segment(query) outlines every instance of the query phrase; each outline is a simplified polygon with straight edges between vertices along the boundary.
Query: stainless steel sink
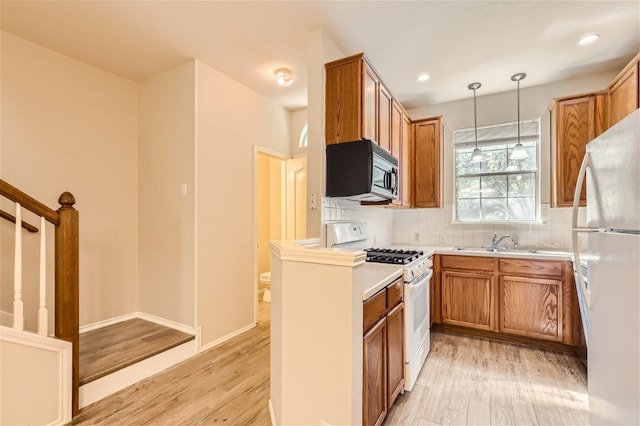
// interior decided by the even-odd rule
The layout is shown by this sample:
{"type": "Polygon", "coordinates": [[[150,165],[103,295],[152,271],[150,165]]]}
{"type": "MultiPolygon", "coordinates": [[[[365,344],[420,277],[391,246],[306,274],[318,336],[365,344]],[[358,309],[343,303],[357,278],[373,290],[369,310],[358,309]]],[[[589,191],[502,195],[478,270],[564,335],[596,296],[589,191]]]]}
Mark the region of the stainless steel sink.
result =
{"type": "Polygon", "coordinates": [[[517,249],[501,247],[473,247],[457,246],[452,249],[452,251],[457,252],[482,253],[500,253],[511,254],[528,255],[559,256],[566,256],[571,254],[563,251],[558,251],[539,249],[532,249],[528,248],[524,249],[517,249]]]}

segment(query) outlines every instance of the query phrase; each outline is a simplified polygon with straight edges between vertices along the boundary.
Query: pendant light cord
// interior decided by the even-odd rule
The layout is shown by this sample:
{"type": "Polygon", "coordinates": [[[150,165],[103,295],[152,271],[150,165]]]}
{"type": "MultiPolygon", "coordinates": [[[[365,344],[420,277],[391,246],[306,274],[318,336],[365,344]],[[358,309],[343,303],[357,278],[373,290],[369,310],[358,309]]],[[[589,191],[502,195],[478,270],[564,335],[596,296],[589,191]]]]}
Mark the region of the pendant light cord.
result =
{"type": "Polygon", "coordinates": [[[473,88],[474,94],[474,123],[475,143],[475,147],[477,150],[478,146],[477,129],[477,121],[476,102],[476,89],[475,87],[473,88]]]}
{"type": "Polygon", "coordinates": [[[518,142],[516,143],[520,144],[520,100],[519,93],[520,81],[518,78],[517,83],[517,117],[518,121],[517,126],[517,138],[518,142]]]}

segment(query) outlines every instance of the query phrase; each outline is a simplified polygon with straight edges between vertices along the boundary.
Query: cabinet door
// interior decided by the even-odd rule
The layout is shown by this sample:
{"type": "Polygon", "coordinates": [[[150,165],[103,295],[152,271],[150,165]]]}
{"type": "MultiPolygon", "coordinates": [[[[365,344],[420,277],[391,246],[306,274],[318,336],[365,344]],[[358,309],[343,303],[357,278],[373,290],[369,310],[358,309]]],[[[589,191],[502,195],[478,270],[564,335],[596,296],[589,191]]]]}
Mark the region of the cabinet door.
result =
{"type": "Polygon", "coordinates": [[[378,99],[378,144],[385,149],[390,152],[392,151],[391,143],[392,121],[391,115],[392,113],[392,96],[382,83],[377,84],[379,88],[378,99]]]}
{"type": "Polygon", "coordinates": [[[362,121],[363,107],[362,103],[363,89],[363,80],[362,76],[363,62],[359,60],[353,60],[348,62],[330,66],[326,70],[325,105],[325,139],[327,144],[347,142],[362,138],[362,121]]]}
{"type": "Polygon", "coordinates": [[[391,154],[399,160],[399,197],[391,202],[396,205],[402,205],[402,200],[404,189],[403,181],[402,180],[404,164],[402,153],[402,144],[403,124],[404,124],[402,111],[400,105],[395,101],[392,102],[391,117],[391,154]]]}
{"type": "Polygon", "coordinates": [[[562,281],[549,279],[526,277],[500,276],[500,332],[534,338],[561,342],[563,338],[563,318],[562,281]]]}
{"type": "Polygon", "coordinates": [[[638,96],[638,64],[636,63],[617,80],[613,83],[609,91],[609,127],[613,126],[619,121],[638,108],[639,103],[638,96]]]}
{"type": "Polygon", "coordinates": [[[441,275],[442,323],[490,331],[494,329],[493,275],[443,270],[441,275]]]}
{"type": "MultiPolygon", "coordinates": [[[[556,199],[556,207],[569,207],[573,205],[573,200],[579,169],[586,150],[586,144],[595,137],[594,126],[595,103],[594,96],[590,96],[558,102],[555,107],[556,120],[555,139],[555,169],[554,180],[556,199]]],[[[586,205],[585,185],[583,185],[580,198],[580,206],[586,205]]]]}
{"type": "Polygon", "coordinates": [[[387,406],[391,407],[399,394],[402,390],[404,383],[404,367],[405,363],[404,354],[404,303],[400,303],[388,313],[387,320],[388,368],[388,391],[387,406]]]}
{"type": "Polygon", "coordinates": [[[404,114],[403,113],[402,120],[401,155],[399,159],[400,163],[400,194],[399,196],[402,201],[402,205],[410,208],[412,200],[412,186],[411,188],[413,165],[413,158],[410,134],[411,124],[409,117],[404,114]]]}
{"type": "Polygon", "coordinates": [[[387,329],[386,316],[372,327],[368,333],[364,335],[363,344],[363,425],[380,425],[386,416],[387,410],[387,329]]]}
{"type": "Polygon", "coordinates": [[[377,107],[378,85],[378,79],[371,69],[365,65],[363,87],[364,91],[363,96],[363,126],[362,124],[363,133],[362,137],[378,142],[378,111],[377,107]]]}
{"type": "Polygon", "coordinates": [[[414,180],[413,184],[415,207],[441,207],[442,203],[442,139],[441,118],[429,119],[414,123],[414,139],[413,143],[414,161],[414,168],[413,172],[414,180]]]}

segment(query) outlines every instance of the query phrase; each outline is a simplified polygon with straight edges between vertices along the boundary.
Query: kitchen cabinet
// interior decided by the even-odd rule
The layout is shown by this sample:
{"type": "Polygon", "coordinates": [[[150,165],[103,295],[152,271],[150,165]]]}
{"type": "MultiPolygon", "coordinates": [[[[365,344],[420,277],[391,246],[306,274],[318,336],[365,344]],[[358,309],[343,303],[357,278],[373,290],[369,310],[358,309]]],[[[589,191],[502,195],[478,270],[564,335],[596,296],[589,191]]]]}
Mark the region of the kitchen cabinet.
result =
{"type": "Polygon", "coordinates": [[[401,276],[400,278],[364,302],[363,311],[363,425],[381,425],[388,411],[403,388],[404,384],[404,321],[403,280],[401,276]]]}
{"type": "Polygon", "coordinates": [[[400,197],[402,206],[408,207],[412,207],[412,199],[413,193],[411,185],[412,181],[412,175],[414,167],[411,137],[411,123],[409,117],[405,114],[402,115],[402,137],[400,165],[400,197]]]}
{"type": "Polygon", "coordinates": [[[434,323],[472,330],[479,330],[521,343],[546,341],[572,346],[579,346],[584,344],[580,326],[580,316],[571,263],[567,261],[481,256],[438,255],[435,263],[440,271],[436,285],[441,287],[431,295],[441,298],[435,303],[440,305],[440,312],[436,309],[433,319],[434,323]]]}
{"type": "Polygon", "coordinates": [[[495,296],[494,261],[490,258],[454,256],[442,256],[441,261],[441,321],[445,324],[490,331],[495,329],[495,319],[496,315],[495,296]]]}
{"type": "Polygon", "coordinates": [[[412,121],[412,139],[411,146],[413,155],[412,184],[412,207],[422,208],[427,207],[443,207],[443,128],[444,124],[442,116],[412,121]]]}
{"type": "Polygon", "coordinates": [[[640,107],[640,89],[639,78],[640,72],[639,68],[640,64],[639,60],[640,54],[629,63],[613,81],[609,87],[609,119],[608,126],[611,127],[636,109],[640,107]]]}
{"type": "Polygon", "coordinates": [[[325,64],[326,75],[325,96],[325,143],[330,144],[348,142],[365,138],[375,141],[386,150],[391,151],[391,108],[392,96],[364,54],[361,53],[325,64]]]}
{"type": "MultiPolygon", "coordinates": [[[[393,100],[391,94],[381,82],[378,82],[378,135],[377,140],[379,145],[384,148],[389,152],[392,152],[391,142],[392,122],[391,118],[392,110],[392,104],[393,100]]],[[[397,155],[392,153],[393,155],[397,157],[397,155]]]]}
{"type": "MultiPolygon", "coordinates": [[[[551,127],[552,203],[552,207],[569,207],[573,205],[574,192],[580,167],[586,148],[586,144],[592,140],[606,129],[607,115],[606,93],[594,93],[577,97],[556,99],[551,108],[551,127]]],[[[585,206],[587,201],[584,184],[581,191],[580,205],[585,206]]]]}

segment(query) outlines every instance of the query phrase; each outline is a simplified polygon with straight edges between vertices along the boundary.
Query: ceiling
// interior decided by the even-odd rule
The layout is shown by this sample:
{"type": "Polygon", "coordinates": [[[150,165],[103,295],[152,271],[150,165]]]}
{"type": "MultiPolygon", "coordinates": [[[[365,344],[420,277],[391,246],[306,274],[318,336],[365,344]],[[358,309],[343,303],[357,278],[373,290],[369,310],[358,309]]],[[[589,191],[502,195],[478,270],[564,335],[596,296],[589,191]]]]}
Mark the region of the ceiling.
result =
{"type": "Polygon", "coordinates": [[[467,85],[475,80],[482,83],[477,96],[514,89],[510,76],[518,72],[528,73],[520,87],[533,86],[606,71],[619,70],[640,50],[640,1],[251,1],[21,1],[1,0],[1,27],[5,31],[131,80],[138,81],[195,58],[290,109],[305,107],[307,100],[307,35],[313,30],[322,29],[346,55],[365,52],[394,96],[407,108],[440,103],[473,96],[467,85]],[[273,71],[280,67],[289,67],[297,78],[289,88],[276,86],[273,71]],[[578,38],[589,33],[600,33],[599,41],[587,46],[577,46],[578,38]],[[426,83],[418,83],[415,77],[424,71],[431,76],[426,83]]]}

